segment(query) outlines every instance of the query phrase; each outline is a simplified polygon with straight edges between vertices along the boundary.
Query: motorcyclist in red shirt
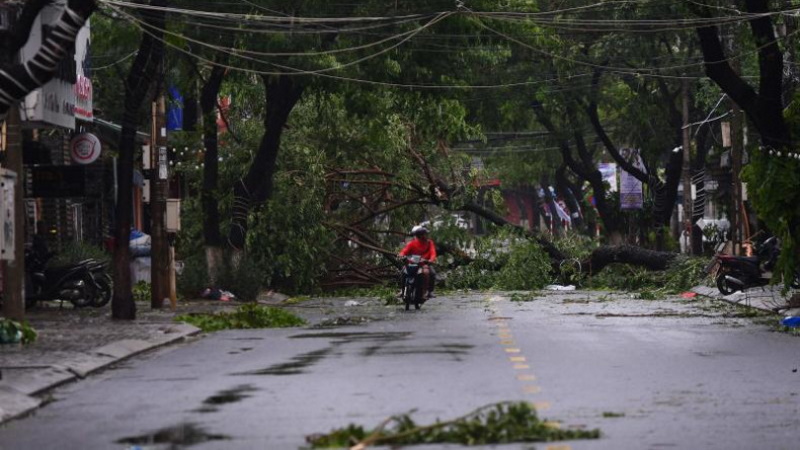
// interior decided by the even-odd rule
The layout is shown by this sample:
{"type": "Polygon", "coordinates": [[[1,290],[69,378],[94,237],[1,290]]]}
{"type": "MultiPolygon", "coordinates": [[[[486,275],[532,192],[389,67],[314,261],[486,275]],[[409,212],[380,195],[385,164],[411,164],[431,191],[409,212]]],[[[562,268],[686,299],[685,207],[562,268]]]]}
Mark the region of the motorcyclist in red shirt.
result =
{"type": "MultiPolygon", "coordinates": [[[[433,291],[435,283],[436,273],[432,265],[436,260],[437,255],[434,242],[427,236],[428,230],[423,226],[414,226],[411,231],[411,235],[415,238],[408,242],[405,246],[399,253],[399,257],[418,255],[426,262],[426,266],[429,273],[428,280],[428,290],[426,298],[431,298],[435,297],[433,291]]],[[[402,275],[401,277],[401,295],[402,293],[402,275]]]]}

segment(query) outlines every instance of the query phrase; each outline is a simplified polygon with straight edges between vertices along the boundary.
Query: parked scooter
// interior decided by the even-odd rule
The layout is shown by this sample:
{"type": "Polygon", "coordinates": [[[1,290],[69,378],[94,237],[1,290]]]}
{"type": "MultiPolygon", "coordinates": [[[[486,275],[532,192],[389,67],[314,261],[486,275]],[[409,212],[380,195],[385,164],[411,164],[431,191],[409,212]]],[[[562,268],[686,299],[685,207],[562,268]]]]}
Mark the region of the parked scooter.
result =
{"type": "Polygon", "coordinates": [[[428,282],[427,275],[424,269],[425,260],[418,255],[414,255],[404,257],[405,264],[402,274],[403,279],[402,286],[403,291],[402,296],[406,310],[409,310],[412,303],[417,311],[425,301],[424,296],[428,282]]]}
{"type": "MultiPolygon", "coordinates": [[[[750,257],[717,254],[712,264],[711,271],[720,292],[724,295],[728,295],[753,287],[765,286],[770,283],[772,273],[780,253],[780,245],[778,239],[774,237],[769,237],[758,248],[756,256],[750,257]]],[[[795,288],[800,287],[800,273],[797,273],[791,284],[795,288]]]]}
{"type": "Polygon", "coordinates": [[[47,261],[52,255],[42,256],[31,250],[26,250],[25,257],[26,279],[26,307],[33,307],[37,301],[62,300],[70,301],[77,308],[89,306],[102,307],[110,301],[112,294],[112,288],[111,279],[105,271],[106,263],[101,262],[91,259],[84,260],[72,265],[53,267],[47,267],[47,261]]]}

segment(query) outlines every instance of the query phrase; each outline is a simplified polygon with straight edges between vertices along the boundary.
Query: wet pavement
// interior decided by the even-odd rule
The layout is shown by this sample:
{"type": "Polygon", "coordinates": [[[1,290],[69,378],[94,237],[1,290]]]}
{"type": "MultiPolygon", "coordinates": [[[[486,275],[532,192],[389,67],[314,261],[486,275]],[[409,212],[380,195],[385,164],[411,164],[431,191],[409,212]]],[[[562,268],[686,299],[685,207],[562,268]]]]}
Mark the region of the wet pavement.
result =
{"type": "MultiPolygon", "coordinates": [[[[476,293],[441,296],[417,311],[406,312],[371,298],[315,299],[289,307],[313,323],[307,328],[227,331],[135,358],[87,379],[50,392],[51,402],[29,417],[9,422],[0,428],[0,449],[174,449],[297,449],[304,445],[305,436],[353,423],[372,427],[389,416],[413,411],[418,424],[457,417],[486,404],[508,400],[532,402],[546,418],[559,421],[564,428],[601,428],[601,440],[535,445],[538,449],[797,448],[800,368],[797,338],[771,330],[778,316],[752,318],[747,310],[704,299],[638,300],[626,294],[574,291],[540,293],[523,302],[510,301],[510,294],[476,293]],[[357,306],[343,306],[355,299],[357,306]]],[[[509,445],[501,448],[527,448],[531,445],[509,445]]]]}

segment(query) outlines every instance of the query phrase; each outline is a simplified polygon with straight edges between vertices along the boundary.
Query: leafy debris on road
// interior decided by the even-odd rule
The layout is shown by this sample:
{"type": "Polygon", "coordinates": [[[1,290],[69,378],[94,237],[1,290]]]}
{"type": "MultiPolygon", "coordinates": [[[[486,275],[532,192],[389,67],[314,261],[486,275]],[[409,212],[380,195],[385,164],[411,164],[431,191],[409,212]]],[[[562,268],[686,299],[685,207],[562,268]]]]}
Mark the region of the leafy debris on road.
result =
{"type": "Polygon", "coordinates": [[[19,322],[4,318],[0,318],[0,344],[13,343],[20,343],[25,344],[35,342],[38,333],[26,322],[19,322]]]}
{"type": "Polygon", "coordinates": [[[515,302],[528,302],[536,300],[538,293],[531,291],[533,292],[513,293],[510,298],[510,301],[515,302]]]}
{"type": "Polygon", "coordinates": [[[450,443],[466,445],[480,445],[522,442],[546,442],[577,439],[595,439],[600,437],[600,430],[564,430],[554,427],[548,422],[539,419],[535,410],[530,404],[522,402],[503,402],[485,406],[454,420],[422,426],[414,422],[408,414],[388,418],[373,430],[366,430],[361,426],[353,424],[334,430],[329,433],[307,436],[306,441],[314,448],[349,447],[353,449],[362,449],[372,445],[404,445],[450,443]]]}
{"type": "Polygon", "coordinates": [[[261,306],[255,303],[249,303],[238,307],[235,311],[210,314],[190,314],[178,316],[175,320],[191,324],[207,332],[217,331],[227,329],[285,328],[305,325],[305,321],[294,314],[278,308],[261,306]]]}

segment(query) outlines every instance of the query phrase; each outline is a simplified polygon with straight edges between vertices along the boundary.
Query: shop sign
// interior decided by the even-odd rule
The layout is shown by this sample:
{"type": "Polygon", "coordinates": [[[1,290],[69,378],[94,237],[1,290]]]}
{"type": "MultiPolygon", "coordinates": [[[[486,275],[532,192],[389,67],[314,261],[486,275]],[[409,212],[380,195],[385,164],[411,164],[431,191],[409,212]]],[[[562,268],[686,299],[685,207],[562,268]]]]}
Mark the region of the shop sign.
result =
{"type": "Polygon", "coordinates": [[[77,134],[71,141],[70,146],[70,152],[72,160],[79,164],[91,164],[99,158],[102,148],[100,140],[93,134],[89,133],[77,134]]]}
{"type": "MultiPolygon", "coordinates": [[[[22,120],[35,125],[54,125],[75,130],[76,118],[85,121],[93,121],[92,104],[93,90],[90,75],[90,28],[88,20],[78,33],[75,43],[75,54],[65,57],[60,64],[54,77],[41,87],[28,94],[25,99],[22,120]]],[[[56,23],[62,12],[64,6],[50,5],[44,8],[34,21],[28,41],[19,54],[23,61],[31,59],[41,47],[42,42],[51,25],[56,23]]]]}

